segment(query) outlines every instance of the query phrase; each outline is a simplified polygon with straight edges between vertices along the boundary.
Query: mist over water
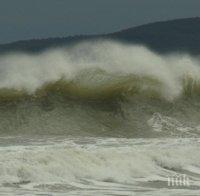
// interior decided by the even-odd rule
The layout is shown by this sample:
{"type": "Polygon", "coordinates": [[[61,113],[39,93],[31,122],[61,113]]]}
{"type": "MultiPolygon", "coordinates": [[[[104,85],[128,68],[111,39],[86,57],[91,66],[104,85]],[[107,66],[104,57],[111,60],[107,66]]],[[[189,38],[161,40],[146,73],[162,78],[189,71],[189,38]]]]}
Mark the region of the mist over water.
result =
{"type": "MultiPolygon", "coordinates": [[[[74,82],[77,86],[92,90],[98,88],[103,89],[110,85],[118,85],[128,80],[132,77],[138,79],[147,78],[153,82],[159,83],[158,87],[154,86],[152,87],[166,99],[172,100],[182,95],[184,89],[183,80],[188,78],[193,80],[194,82],[199,80],[199,74],[200,70],[199,65],[200,61],[188,55],[181,54],[177,55],[162,56],[154,53],[142,46],[125,45],[125,44],[106,41],[97,41],[95,42],[86,42],[70,48],[52,50],[34,55],[17,53],[13,54],[4,55],[0,57],[0,89],[6,89],[23,90],[30,94],[34,93],[44,85],[48,83],[53,83],[61,79],[67,82],[74,82]]],[[[151,85],[144,81],[140,84],[141,91],[145,91],[145,85],[151,85]]],[[[135,81],[131,82],[128,84],[131,89],[125,89],[131,91],[135,81]]]]}
{"type": "Polygon", "coordinates": [[[115,42],[103,41],[86,42],[67,48],[49,50],[39,54],[32,54],[14,53],[0,56],[0,160],[0,191],[6,195],[11,193],[44,194],[48,193],[76,195],[131,195],[136,192],[140,195],[168,195],[176,193],[198,195],[200,174],[199,144],[200,124],[200,58],[182,54],[159,55],[142,46],[127,45],[115,42]],[[193,186],[173,189],[167,186],[167,177],[178,173],[188,175],[193,186]]]}

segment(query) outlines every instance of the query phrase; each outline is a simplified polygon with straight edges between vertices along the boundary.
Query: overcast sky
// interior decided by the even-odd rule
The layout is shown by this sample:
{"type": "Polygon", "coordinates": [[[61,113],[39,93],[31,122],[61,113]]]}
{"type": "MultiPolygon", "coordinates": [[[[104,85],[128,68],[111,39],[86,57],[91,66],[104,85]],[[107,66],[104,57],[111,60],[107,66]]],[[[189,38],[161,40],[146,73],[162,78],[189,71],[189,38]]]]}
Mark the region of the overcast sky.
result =
{"type": "Polygon", "coordinates": [[[94,34],[111,32],[130,27],[151,22],[170,19],[192,17],[200,15],[200,0],[0,0],[0,43],[4,43],[19,40],[34,38],[39,38],[65,36],[79,34],[94,34]]]}

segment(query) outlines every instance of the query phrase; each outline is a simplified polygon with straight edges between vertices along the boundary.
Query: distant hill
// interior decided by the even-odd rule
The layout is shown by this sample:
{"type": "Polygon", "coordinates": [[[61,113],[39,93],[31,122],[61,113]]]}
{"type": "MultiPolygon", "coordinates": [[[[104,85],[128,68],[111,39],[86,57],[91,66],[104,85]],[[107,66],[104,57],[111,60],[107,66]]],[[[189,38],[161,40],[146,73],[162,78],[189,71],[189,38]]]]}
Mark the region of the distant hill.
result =
{"type": "Polygon", "coordinates": [[[117,32],[109,34],[101,35],[91,35],[86,36],[82,35],[78,36],[74,36],[62,38],[37,39],[25,41],[21,41],[5,44],[0,45],[0,54],[10,52],[16,51],[33,52],[39,52],[49,48],[51,48],[67,46],[78,43],[85,40],[106,39],[116,40],[121,42],[125,42],[131,44],[142,44],[157,52],[162,53],[181,52],[185,52],[189,53],[193,55],[200,55],[200,17],[194,18],[178,19],[174,20],[161,22],[157,22],[136,27],[131,28],[117,32]]]}
{"type": "Polygon", "coordinates": [[[153,23],[132,28],[111,34],[111,37],[124,41],[131,43],[136,43],[143,44],[156,51],[161,53],[166,52],[187,52],[193,54],[200,54],[200,17],[195,18],[179,19],[170,21],[160,22],[153,23]]]}

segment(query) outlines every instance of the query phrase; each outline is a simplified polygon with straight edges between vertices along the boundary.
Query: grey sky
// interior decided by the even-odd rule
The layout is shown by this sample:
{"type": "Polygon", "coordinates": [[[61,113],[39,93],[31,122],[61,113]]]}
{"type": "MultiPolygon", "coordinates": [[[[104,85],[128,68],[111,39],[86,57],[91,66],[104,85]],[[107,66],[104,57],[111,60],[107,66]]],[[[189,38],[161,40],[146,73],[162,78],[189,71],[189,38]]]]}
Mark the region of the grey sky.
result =
{"type": "Polygon", "coordinates": [[[91,34],[112,32],[121,29],[138,25],[155,21],[172,19],[177,18],[200,16],[200,0],[0,0],[0,43],[4,43],[19,40],[34,38],[39,38],[63,36],[78,34],[91,34]]]}

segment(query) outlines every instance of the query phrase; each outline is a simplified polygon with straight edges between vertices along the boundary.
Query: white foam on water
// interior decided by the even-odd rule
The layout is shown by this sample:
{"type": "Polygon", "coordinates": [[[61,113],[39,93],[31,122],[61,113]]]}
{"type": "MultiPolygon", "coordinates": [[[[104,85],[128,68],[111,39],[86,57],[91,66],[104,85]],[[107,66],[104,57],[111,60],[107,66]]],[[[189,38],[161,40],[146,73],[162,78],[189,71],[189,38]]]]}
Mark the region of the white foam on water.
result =
{"type": "MultiPolygon", "coordinates": [[[[140,139],[140,143],[137,139],[118,139],[114,138],[108,139],[97,139],[87,138],[73,139],[55,140],[54,144],[46,142],[46,145],[40,145],[36,142],[25,146],[21,145],[2,147],[0,153],[0,182],[2,190],[6,188],[12,190],[14,185],[17,191],[23,190],[36,191],[62,192],[75,193],[81,193],[92,191],[98,193],[98,189],[102,194],[108,192],[116,195],[122,193],[129,195],[133,194],[139,190],[145,193],[148,189],[150,195],[151,191],[155,193],[160,191],[159,186],[168,189],[167,182],[168,176],[178,173],[182,173],[186,172],[191,180],[191,185],[193,179],[200,180],[199,172],[195,172],[200,170],[200,161],[199,152],[200,148],[198,139],[140,139]]],[[[193,185],[199,185],[194,183],[193,185]]]]}
{"type": "Polygon", "coordinates": [[[158,132],[166,132],[171,134],[172,135],[184,134],[184,136],[197,136],[197,133],[199,129],[198,127],[200,126],[193,127],[189,127],[185,126],[185,125],[174,118],[167,116],[162,115],[159,113],[154,113],[151,118],[147,121],[147,125],[148,123],[149,127],[152,127],[153,131],[158,132]]]}

